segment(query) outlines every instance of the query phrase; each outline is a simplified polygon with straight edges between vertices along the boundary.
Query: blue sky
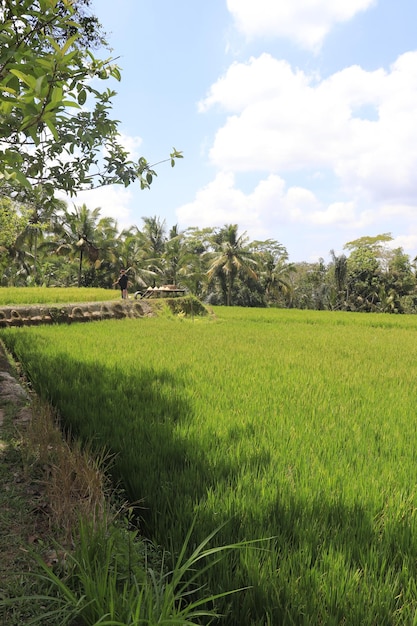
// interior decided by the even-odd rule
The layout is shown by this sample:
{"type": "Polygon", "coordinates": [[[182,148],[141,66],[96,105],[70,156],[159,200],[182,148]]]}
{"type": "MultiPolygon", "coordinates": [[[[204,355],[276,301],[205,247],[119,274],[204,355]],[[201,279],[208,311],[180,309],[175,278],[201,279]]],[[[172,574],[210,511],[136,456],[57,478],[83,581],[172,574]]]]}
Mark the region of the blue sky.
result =
{"type": "Polygon", "coordinates": [[[119,119],[124,143],[136,157],[143,155],[152,163],[167,157],[173,146],[185,155],[173,170],[168,164],[158,165],[158,176],[150,191],[141,191],[138,186],[105,188],[80,194],[74,202],[102,208],[102,214],[115,216],[120,228],[135,224],[141,228],[143,216],[157,216],[180,229],[237,223],[251,240],[273,238],[286,246],[291,261],[329,260],[329,251],[342,252],[344,244],[361,236],[392,232],[395,247],[400,246],[414,258],[417,254],[417,1],[413,0],[292,0],[288,2],[254,0],[117,0],[96,0],[94,10],[104,27],[122,73],[122,82],[115,84],[114,117],[119,119]]]}

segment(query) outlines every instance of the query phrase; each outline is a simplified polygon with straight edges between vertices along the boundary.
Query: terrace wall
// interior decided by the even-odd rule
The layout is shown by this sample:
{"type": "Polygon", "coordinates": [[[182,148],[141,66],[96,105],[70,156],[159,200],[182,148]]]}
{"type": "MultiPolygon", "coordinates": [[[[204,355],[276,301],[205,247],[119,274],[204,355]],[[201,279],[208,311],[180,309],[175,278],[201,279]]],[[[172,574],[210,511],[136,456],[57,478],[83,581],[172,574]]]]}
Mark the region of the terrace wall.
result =
{"type": "Polygon", "coordinates": [[[125,300],[103,302],[50,305],[16,306],[0,307],[0,328],[18,326],[63,323],[83,322],[107,319],[136,318],[154,315],[154,308],[147,303],[125,300]]]}
{"type": "Polygon", "coordinates": [[[52,305],[13,305],[0,307],[0,328],[20,326],[63,323],[85,322],[98,320],[149,317],[157,315],[163,306],[168,306],[174,315],[183,314],[187,316],[192,315],[207,315],[208,311],[197,298],[188,296],[183,298],[164,298],[163,303],[159,300],[148,301],[128,300],[117,300],[102,302],[95,302],[52,305]]]}

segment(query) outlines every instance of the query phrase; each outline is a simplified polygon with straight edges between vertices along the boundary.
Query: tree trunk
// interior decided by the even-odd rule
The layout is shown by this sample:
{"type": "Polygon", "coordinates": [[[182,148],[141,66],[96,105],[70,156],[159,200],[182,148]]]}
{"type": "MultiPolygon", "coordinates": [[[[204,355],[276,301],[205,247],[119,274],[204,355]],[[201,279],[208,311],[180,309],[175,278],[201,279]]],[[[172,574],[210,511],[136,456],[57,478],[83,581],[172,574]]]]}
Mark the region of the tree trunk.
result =
{"type": "Polygon", "coordinates": [[[81,246],[80,251],[80,257],[78,273],[78,286],[80,289],[81,285],[81,277],[82,271],[83,253],[83,249],[81,246]]]}

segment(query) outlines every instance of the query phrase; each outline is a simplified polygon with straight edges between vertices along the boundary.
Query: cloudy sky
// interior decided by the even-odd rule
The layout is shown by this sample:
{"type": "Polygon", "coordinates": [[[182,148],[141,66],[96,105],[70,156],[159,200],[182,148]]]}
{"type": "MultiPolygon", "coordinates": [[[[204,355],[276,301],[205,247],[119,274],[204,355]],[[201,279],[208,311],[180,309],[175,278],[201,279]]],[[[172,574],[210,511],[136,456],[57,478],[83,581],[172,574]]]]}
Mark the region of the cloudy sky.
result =
{"type": "Polygon", "coordinates": [[[273,238],[286,246],[292,261],[328,260],[331,248],[341,253],[345,243],[362,236],[389,232],[410,256],[417,254],[417,0],[239,0],[117,0],[96,0],[94,10],[105,27],[122,72],[122,82],[114,86],[118,93],[114,103],[114,116],[119,120],[124,142],[136,156],[144,155],[152,164],[167,157],[173,146],[185,155],[174,169],[162,163],[151,191],[140,191],[139,186],[106,188],[80,195],[77,200],[116,218],[120,228],[134,224],[141,226],[143,216],[159,216],[169,227],[214,226],[235,223],[252,239],[273,238]]]}

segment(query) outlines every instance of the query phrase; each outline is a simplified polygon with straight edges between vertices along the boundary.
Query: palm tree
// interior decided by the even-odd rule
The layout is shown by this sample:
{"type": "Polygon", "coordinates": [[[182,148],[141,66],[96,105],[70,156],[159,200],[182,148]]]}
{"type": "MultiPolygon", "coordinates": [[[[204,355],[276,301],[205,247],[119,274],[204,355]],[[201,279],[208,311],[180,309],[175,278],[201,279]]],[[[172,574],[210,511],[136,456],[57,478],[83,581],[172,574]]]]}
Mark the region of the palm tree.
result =
{"type": "Polygon", "coordinates": [[[187,268],[190,261],[190,253],[186,244],[186,241],[183,233],[179,232],[177,224],[170,229],[168,238],[165,244],[165,250],[163,256],[163,264],[164,282],[167,284],[179,284],[182,277],[187,277],[188,272],[187,268]]]}
{"type": "MultiPolygon", "coordinates": [[[[181,284],[184,286],[194,295],[202,299],[206,294],[208,283],[207,271],[208,267],[208,251],[212,249],[212,243],[215,232],[213,228],[209,228],[199,229],[195,227],[188,227],[181,235],[181,250],[179,263],[179,267],[176,274],[180,276],[181,284]]],[[[166,247],[169,248],[169,240],[166,247]]]]}
{"type": "Polygon", "coordinates": [[[33,266],[33,255],[28,252],[25,247],[20,245],[17,240],[4,250],[4,259],[2,259],[1,270],[1,276],[0,281],[3,286],[27,286],[31,274],[31,270],[33,266]]]}
{"type": "Polygon", "coordinates": [[[143,239],[143,250],[144,258],[146,258],[148,270],[154,273],[155,276],[161,276],[163,271],[163,255],[165,251],[166,237],[166,223],[155,216],[153,217],[142,217],[144,224],[142,231],[143,239]]]}
{"type": "Polygon", "coordinates": [[[151,217],[142,217],[143,224],[142,232],[144,236],[144,244],[150,257],[159,257],[164,253],[166,238],[166,225],[165,220],[161,222],[160,218],[155,216],[151,217]]]}
{"type": "Polygon", "coordinates": [[[231,306],[232,302],[232,293],[235,280],[238,276],[247,276],[256,279],[257,275],[253,268],[257,265],[252,253],[247,245],[248,239],[245,232],[238,237],[238,225],[226,225],[215,234],[213,240],[214,251],[210,253],[211,264],[207,272],[209,280],[217,278],[220,282],[224,298],[227,306],[231,306]]]}
{"type": "Polygon", "coordinates": [[[120,234],[117,241],[117,259],[120,266],[129,270],[129,277],[139,288],[144,289],[148,286],[155,280],[157,273],[148,267],[148,260],[146,250],[146,239],[144,234],[135,226],[123,230],[120,234]]]}
{"type": "Polygon", "coordinates": [[[112,227],[113,236],[115,236],[115,224],[113,218],[105,218],[99,219],[101,208],[96,208],[91,210],[84,204],[80,206],[73,206],[73,211],[64,210],[63,215],[64,220],[60,230],[61,237],[56,241],[55,245],[57,254],[68,254],[70,258],[78,257],[77,285],[81,287],[83,262],[86,255],[91,264],[99,263],[99,250],[98,243],[100,238],[99,233],[112,227]]]}

